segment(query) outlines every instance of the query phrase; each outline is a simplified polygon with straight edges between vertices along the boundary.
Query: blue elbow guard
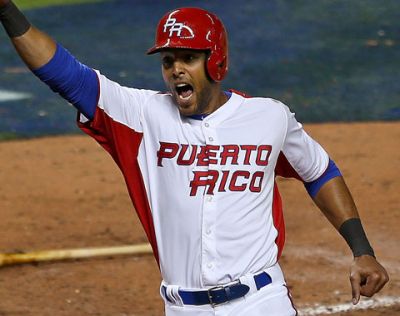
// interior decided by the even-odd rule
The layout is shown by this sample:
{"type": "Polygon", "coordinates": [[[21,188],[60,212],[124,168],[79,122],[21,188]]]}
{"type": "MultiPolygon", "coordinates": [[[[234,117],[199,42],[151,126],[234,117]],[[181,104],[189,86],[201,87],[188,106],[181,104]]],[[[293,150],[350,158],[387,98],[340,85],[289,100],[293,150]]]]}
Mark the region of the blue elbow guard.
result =
{"type": "Polygon", "coordinates": [[[89,119],[93,119],[98,100],[99,90],[99,84],[97,76],[94,70],[81,63],[65,49],[61,45],[57,44],[56,52],[52,59],[45,65],[33,71],[34,74],[42,81],[48,85],[53,91],[58,93],[64,98],[71,103],[89,119]]]}
{"type": "Polygon", "coordinates": [[[305,187],[310,196],[314,198],[317,194],[323,185],[330,180],[335,177],[341,176],[341,172],[340,171],[336,165],[333,160],[330,159],[329,162],[328,166],[326,170],[323,175],[316,180],[304,184],[305,187]]]}

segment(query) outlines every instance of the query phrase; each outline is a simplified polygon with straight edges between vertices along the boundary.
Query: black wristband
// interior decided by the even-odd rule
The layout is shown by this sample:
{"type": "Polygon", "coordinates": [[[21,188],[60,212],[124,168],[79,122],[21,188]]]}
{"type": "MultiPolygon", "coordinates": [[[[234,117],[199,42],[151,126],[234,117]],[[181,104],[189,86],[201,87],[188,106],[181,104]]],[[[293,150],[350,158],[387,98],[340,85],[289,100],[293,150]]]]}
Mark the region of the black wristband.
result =
{"type": "Polygon", "coordinates": [[[359,218],[352,218],[347,220],[340,226],[339,231],[348,244],[351,249],[355,258],[362,255],[370,255],[375,257],[374,252],[367,238],[359,218]]]}
{"type": "Polygon", "coordinates": [[[0,19],[7,33],[10,38],[18,37],[22,35],[28,31],[31,25],[24,15],[22,13],[15,5],[15,4],[11,1],[1,8],[0,9],[0,19]]]}

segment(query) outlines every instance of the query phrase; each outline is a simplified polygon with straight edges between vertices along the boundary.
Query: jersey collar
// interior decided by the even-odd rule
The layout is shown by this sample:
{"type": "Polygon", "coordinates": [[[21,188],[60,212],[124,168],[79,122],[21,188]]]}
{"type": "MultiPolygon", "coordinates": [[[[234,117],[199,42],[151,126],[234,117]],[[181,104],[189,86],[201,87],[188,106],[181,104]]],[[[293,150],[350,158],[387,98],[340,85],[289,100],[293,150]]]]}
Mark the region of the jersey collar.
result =
{"type": "MultiPolygon", "coordinates": [[[[193,119],[195,120],[199,120],[201,121],[203,120],[208,116],[211,114],[194,114],[196,115],[191,115],[187,117],[193,119]]],[[[228,102],[232,94],[232,92],[228,91],[224,91],[224,93],[227,97],[228,99],[227,103],[228,102]]]]}

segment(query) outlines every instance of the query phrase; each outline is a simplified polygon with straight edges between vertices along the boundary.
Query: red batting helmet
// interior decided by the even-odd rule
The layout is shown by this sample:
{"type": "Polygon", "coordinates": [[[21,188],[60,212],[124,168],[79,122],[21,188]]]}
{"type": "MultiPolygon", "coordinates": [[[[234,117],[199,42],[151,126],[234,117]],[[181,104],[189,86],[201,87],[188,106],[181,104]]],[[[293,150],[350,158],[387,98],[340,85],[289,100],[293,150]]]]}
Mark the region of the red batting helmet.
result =
{"type": "Polygon", "coordinates": [[[228,43],[226,30],[220,19],[214,14],[199,8],[180,8],[169,12],[160,19],[158,26],[155,41],[155,45],[147,51],[147,54],[152,54],[166,48],[181,48],[199,50],[206,50],[210,52],[206,64],[206,68],[211,79],[218,82],[224,78],[228,69],[228,43]]]}

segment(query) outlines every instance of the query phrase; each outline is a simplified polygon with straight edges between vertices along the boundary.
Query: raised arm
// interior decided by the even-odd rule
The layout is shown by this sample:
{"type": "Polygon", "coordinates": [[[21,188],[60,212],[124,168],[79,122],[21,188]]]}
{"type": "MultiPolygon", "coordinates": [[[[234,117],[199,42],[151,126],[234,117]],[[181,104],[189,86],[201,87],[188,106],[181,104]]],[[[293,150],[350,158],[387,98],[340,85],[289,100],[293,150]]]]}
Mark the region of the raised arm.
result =
{"type": "Polygon", "coordinates": [[[26,18],[10,0],[0,0],[0,19],[16,50],[28,67],[33,70],[45,65],[54,56],[56,49],[56,43],[51,37],[32,26],[26,18]]]}
{"type": "Polygon", "coordinates": [[[0,0],[0,20],[16,49],[22,59],[38,78],[48,85],[52,90],[58,93],[64,98],[72,104],[89,119],[93,120],[99,95],[99,82],[96,74],[94,70],[81,63],[77,60],[66,50],[60,45],[55,42],[51,37],[32,26],[26,18],[10,0],[0,0]]]}
{"type": "Polygon", "coordinates": [[[350,270],[350,281],[352,289],[352,294],[353,304],[357,304],[361,295],[370,297],[382,289],[389,279],[387,272],[378,262],[375,258],[374,253],[364,232],[356,206],[348,188],[345,183],[343,178],[340,176],[332,179],[325,183],[318,192],[313,199],[316,204],[332,224],[340,233],[344,238],[352,250],[354,256],[354,260],[350,270]]]}

